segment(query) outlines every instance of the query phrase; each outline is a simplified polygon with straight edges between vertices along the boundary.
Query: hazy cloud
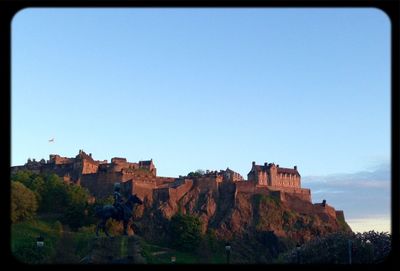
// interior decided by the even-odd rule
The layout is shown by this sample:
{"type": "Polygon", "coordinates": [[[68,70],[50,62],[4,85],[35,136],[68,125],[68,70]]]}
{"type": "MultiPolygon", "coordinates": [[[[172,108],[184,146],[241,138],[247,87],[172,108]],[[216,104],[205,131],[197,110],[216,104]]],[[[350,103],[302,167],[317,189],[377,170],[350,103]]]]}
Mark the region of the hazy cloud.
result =
{"type": "Polygon", "coordinates": [[[344,174],[344,173],[333,174],[322,176],[306,176],[302,178],[304,184],[315,184],[313,183],[325,184],[329,186],[337,186],[344,187],[342,186],[353,187],[371,187],[390,188],[390,164],[383,164],[371,171],[364,171],[353,173],[344,174]]]}
{"type": "Polygon", "coordinates": [[[369,217],[356,219],[347,219],[347,223],[349,224],[353,231],[363,232],[366,231],[373,229],[377,231],[391,232],[391,223],[390,216],[373,216],[369,217]]]}
{"type": "Polygon", "coordinates": [[[344,210],[346,219],[359,227],[364,222],[370,226],[384,224],[389,228],[390,214],[390,195],[391,179],[390,164],[379,164],[369,171],[363,171],[345,174],[345,173],[332,174],[323,176],[306,176],[302,177],[302,186],[311,189],[313,202],[320,202],[325,198],[327,203],[334,206],[338,210],[344,210]],[[384,217],[388,218],[383,221],[379,219],[374,219],[377,217],[384,217]]]}

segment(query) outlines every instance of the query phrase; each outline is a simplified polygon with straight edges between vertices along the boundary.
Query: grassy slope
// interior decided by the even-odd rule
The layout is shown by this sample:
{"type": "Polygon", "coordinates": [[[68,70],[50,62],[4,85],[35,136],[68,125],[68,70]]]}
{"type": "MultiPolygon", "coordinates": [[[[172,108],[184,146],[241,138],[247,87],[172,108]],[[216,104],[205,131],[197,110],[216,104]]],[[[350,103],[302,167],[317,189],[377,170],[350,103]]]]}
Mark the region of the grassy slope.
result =
{"type": "MultiPolygon", "coordinates": [[[[40,263],[77,263],[90,252],[90,242],[94,237],[94,233],[90,230],[83,232],[72,232],[63,227],[54,219],[44,218],[12,224],[11,247],[12,252],[16,259],[22,262],[31,264],[40,263]],[[36,239],[39,235],[43,235],[45,244],[42,250],[37,249],[36,244],[36,239]]],[[[146,260],[150,264],[170,264],[172,255],[176,257],[176,263],[225,263],[225,255],[217,252],[207,258],[199,256],[196,252],[186,251],[185,252],[150,244],[141,239],[142,253],[146,260]]],[[[121,243],[120,250],[122,256],[127,255],[125,244],[121,243]]]]}
{"type": "Polygon", "coordinates": [[[87,243],[89,239],[93,238],[93,233],[72,232],[64,231],[59,223],[52,220],[52,219],[43,220],[35,219],[37,220],[26,221],[19,223],[13,224],[11,230],[11,250],[16,259],[25,263],[54,263],[61,262],[56,258],[60,256],[60,251],[64,252],[62,256],[79,258],[84,256],[88,251],[87,243]],[[36,247],[36,239],[39,235],[43,236],[45,245],[41,250],[36,247]],[[67,242],[69,245],[65,246],[67,242]]]}

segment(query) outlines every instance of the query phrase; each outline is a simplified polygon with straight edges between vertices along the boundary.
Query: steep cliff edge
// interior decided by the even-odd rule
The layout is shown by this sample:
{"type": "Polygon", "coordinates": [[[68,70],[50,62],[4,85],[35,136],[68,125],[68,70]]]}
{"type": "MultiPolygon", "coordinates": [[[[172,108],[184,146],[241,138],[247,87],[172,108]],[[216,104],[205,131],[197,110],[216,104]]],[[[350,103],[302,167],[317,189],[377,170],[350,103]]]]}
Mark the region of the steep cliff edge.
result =
{"type": "Polygon", "coordinates": [[[277,237],[290,239],[296,242],[302,243],[316,237],[339,231],[347,232],[352,231],[344,220],[343,213],[326,204],[314,204],[293,194],[274,191],[270,191],[266,188],[257,192],[240,192],[234,183],[224,182],[218,183],[195,179],[189,188],[178,196],[168,196],[153,192],[151,199],[145,198],[145,204],[136,208],[134,215],[134,231],[150,240],[168,240],[169,222],[172,216],[178,213],[193,215],[199,217],[202,222],[202,233],[213,231],[218,239],[225,240],[230,240],[246,238],[254,238],[267,233],[277,237]]]}

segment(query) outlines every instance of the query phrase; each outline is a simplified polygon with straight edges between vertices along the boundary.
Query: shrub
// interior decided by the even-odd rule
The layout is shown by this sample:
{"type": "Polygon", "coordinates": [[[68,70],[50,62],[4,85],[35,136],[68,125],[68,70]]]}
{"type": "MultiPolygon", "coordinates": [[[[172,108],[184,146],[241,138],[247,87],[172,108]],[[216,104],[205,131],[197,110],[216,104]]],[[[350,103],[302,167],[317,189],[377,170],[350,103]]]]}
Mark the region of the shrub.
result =
{"type": "Polygon", "coordinates": [[[170,226],[171,232],[172,244],[175,248],[187,250],[192,250],[196,249],[199,245],[201,240],[201,222],[199,218],[194,216],[188,215],[177,214],[172,217],[170,226]]]}
{"type": "Polygon", "coordinates": [[[85,210],[85,206],[81,204],[77,204],[75,205],[71,205],[66,208],[64,213],[62,217],[63,224],[67,224],[74,230],[78,229],[80,227],[85,225],[86,219],[85,210]]]}
{"type": "Polygon", "coordinates": [[[29,189],[21,183],[15,181],[11,183],[11,219],[13,223],[33,218],[35,216],[38,206],[36,197],[34,193],[29,189]]]}
{"type": "Polygon", "coordinates": [[[321,238],[314,239],[300,247],[291,251],[280,257],[281,262],[294,263],[298,262],[303,263],[336,263],[345,264],[349,263],[349,246],[350,248],[352,263],[375,263],[382,262],[388,255],[391,249],[391,236],[387,233],[380,233],[371,231],[357,234],[339,233],[333,233],[321,238]]]}

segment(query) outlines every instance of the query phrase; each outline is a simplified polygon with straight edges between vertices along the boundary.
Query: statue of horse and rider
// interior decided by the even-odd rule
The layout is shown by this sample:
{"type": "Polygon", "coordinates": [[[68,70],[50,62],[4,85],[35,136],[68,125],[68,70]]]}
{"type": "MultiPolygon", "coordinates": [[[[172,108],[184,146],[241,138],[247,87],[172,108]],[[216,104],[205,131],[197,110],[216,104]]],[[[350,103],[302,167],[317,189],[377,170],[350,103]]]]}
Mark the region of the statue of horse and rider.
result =
{"type": "Polygon", "coordinates": [[[118,183],[114,187],[114,201],[113,205],[107,205],[100,207],[100,206],[96,208],[96,216],[102,220],[98,224],[96,228],[96,236],[98,236],[99,229],[102,229],[107,236],[110,236],[106,228],[106,222],[111,218],[115,220],[123,222],[124,231],[124,235],[128,235],[127,231],[127,227],[129,222],[132,217],[132,211],[135,204],[143,204],[143,202],[140,198],[135,195],[130,194],[128,198],[124,203],[120,191],[120,187],[118,183]]]}

